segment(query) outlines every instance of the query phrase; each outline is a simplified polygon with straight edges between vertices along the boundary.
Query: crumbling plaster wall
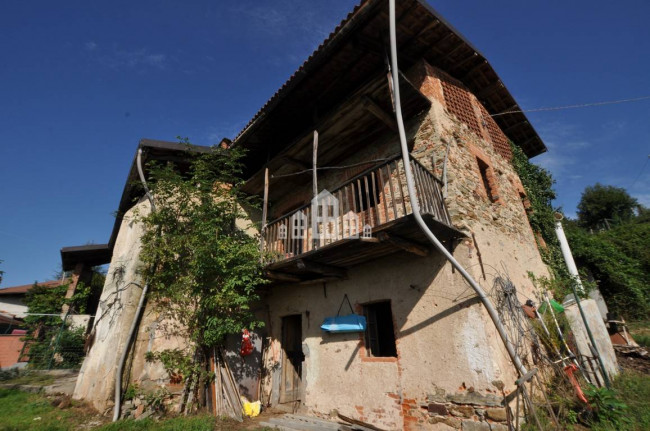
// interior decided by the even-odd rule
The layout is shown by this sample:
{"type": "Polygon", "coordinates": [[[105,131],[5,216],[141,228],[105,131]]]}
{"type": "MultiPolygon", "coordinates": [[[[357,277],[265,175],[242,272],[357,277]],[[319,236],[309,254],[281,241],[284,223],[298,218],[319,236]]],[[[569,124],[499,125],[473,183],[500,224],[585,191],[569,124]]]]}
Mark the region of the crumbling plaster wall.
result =
{"type": "MultiPolygon", "coordinates": [[[[514,390],[517,375],[489,317],[469,286],[438,253],[422,259],[401,252],[388,257],[350,269],[348,280],[314,286],[281,286],[273,288],[268,296],[271,336],[280,339],[281,316],[302,313],[305,361],[303,365],[303,407],[316,414],[327,415],[332,409],[389,429],[432,429],[449,426],[459,428],[467,421],[486,419],[493,421],[506,420],[494,381],[501,380],[507,392],[514,390]],[[399,358],[365,358],[362,338],[354,334],[325,334],[318,328],[325,317],[335,315],[345,293],[357,304],[387,299],[391,301],[399,358]],[[420,405],[433,403],[445,414],[431,415],[420,405]]],[[[444,157],[448,147],[446,203],[454,225],[468,235],[454,251],[454,255],[491,296],[500,294],[492,286],[496,275],[507,277],[516,285],[521,303],[534,296],[534,287],[526,274],[548,275],[526,216],[521,183],[509,160],[496,150],[487,133],[478,135],[446,110],[441,85],[435,75],[415,76],[411,78],[432,101],[430,112],[407,125],[413,156],[441,178],[444,157]],[[490,200],[485,190],[476,157],[490,165],[490,185],[499,193],[490,200]],[[483,278],[472,233],[481,252],[485,274],[483,278]]],[[[398,147],[397,137],[392,138],[355,157],[385,154],[398,147]]],[[[523,360],[531,367],[530,357],[523,360]]]]}
{"type": "MultiPolygon", "coordinates": [[[[428,426],[428,412],[422,410],[421,405],[441,398],[446,402],[451,399],[462,400],[470,392],[485,400],[486,404],[496,406],[500,401],[493,381],[502,380],[511,391],[516,376],[505,351],[491,322],[473,292],[457,272],[452,274],[450,265],[438,254],[418,259],[406,253],[398,253],[350,270],[349,279],[325,285],[299,286],[286,285],[272,289],[267,299],[271,315],[269,329],[273,338],[281,339],[281,316],[302,314],[303,350],[305,357],[303,368],[304,395],[302,400],[303,408],[318,415],[326,415],[335,409],[344,414],[364,420],[388,429],[400,429],[408,424],[413,430],[416,425],[428,426]],[[335,315],[345,293],[360,312],[360,304],[381,300],[391,300],[398,354],[397,358],[367,358],[361,334],[327,334],[319,329],[325,317],[335,315]]],[[[457,258],[468,268],[473,263],[466,252],[467,248],[462,245],[457,249],[457,258]]]]}
{"type": "MultiPolygon", "coordinates": [[[[73,397],[91,403],[98,411],[103,412],[113,407],[115,379],[119,359],[126,343],[130,326],[133,320],[143,287],[139,272],[140,266],[139,256],[143,231],[143,225],[137,221],[137,215],[146,215],[150,209],[149,202],[144,198],[124,215],[116,241],[111,261],[97,311],[94,327],[91,333],[92,344],[81,367],[73,397]]],[[[135,347],[127,363],[124,388],[132,381],[137,382],[145,389],[154,387],[162,383],[168,383],[169,379],[167,374],[159,363],[148,363],[143,359],[146,351],[183,346],[183,341],[167,335],[158,328],[162,323],[152,304],[147,302],[138,330],[135,347]]]]}

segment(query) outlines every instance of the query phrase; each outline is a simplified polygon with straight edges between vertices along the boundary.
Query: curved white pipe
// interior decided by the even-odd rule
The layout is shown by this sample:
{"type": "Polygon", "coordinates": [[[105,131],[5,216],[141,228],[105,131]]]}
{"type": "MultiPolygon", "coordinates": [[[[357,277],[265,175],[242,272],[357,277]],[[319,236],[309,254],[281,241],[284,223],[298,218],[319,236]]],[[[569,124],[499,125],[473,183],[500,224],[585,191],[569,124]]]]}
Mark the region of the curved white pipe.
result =
{"type": "MultiPolygon", "coordinates": [[[[127,339],[118,364],[118,368],[115,379],[115,387],[113,421],[114,422],[120,419],[121,402],[122,376],[130,348],[130,344],[135,332],[147,293],[148,289],[148,283],[145,283],[141,293],[136,311],[129,330],[127,339]]],[[[137,168],[139,177],[151,206],[151,212],[155,211],[155,206],[153,198],[147,186],[145,177],[143,172],[141,160],[142,149],[139,147],[137,155],[137,168]]]]}
{"type": "Polygon", "coordinates": [[[457,261],[431,231],[422,218],[415,190],[413,175],[411,170],[410,159],[401,109],[399,77],[397,55],[395,8],[395,0],[389,0],[390,41],[391,57],[391,69],[394,85],[395,112],[405,170],[407,187],[415,219],[419,226],[430,241],[446,258],[452,265],[465,279],[476,293],[487,310],[506,348],[511,359],[521,376],[528,372],[508,338],[506,331],[498,316],[497,312],[481,287],[457,261]]]}

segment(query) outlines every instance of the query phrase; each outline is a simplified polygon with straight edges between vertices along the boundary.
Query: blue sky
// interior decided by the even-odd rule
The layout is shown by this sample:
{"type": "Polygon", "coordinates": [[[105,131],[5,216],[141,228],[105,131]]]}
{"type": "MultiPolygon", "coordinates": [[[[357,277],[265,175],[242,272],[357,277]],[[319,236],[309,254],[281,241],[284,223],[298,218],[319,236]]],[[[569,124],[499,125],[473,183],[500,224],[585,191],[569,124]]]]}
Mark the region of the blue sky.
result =
{"type": "MultiPolygon", "coordinates": [[[[200,146],[215,144],[223,137],[233,137],[356,3],[351,0],[314,1],[298,0],[220,2],[210,1],[29,1],[5,0],[0,15],[0,133],[0,203],[0,268],[6,272],[2,287],[50,279],[60,264],[59,249],[64,246],[107,242],[127,172],[140,137],[173,140],[181,134],[200,146]]],[[[650,28],[646,22],[650,9],[648,1],[474,1],[442,0],[431,3],[487,57],[521,106],[526,109],[646,96],[650,94],[650,28]]],[[[650,165],[631,187],[650,152],[650,100],[625,104],[528,114],[550,151],[532,160],[551,170],[557,181],[558,205],[572,216],[583,188],[596,182],[623,187],[645,204],[650,206],[650,165]]]]}

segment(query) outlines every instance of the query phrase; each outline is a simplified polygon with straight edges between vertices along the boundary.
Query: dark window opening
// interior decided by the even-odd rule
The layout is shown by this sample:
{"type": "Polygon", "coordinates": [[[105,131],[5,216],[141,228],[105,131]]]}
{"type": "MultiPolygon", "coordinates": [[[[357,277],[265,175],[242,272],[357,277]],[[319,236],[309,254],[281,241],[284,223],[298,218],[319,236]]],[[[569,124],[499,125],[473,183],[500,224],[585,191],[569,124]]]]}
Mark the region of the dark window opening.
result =
{"type": "Polygon", "coordinates": [[[397,357],[396,344],[393,323],[390,301],[384,301],[365,305],[364,304],[363,309],[367,322],[365,334],[365,346],[369,357],[397,357]]]}
{"type": "Polygon", "coordinates": [[[480,173],[484,188],[486,192],[487,196],[490,201],[493,201],[494,199],[489,179],[489,166],[481,159],[477,158],[477,161],[480,173]]]}
{"type": "Polygon", "coordinates": [[[519,196],[523,206],[526,212],[528,212],[532,211],[531,204],[528,198],[525,193],[519,192],[519,196]]]}

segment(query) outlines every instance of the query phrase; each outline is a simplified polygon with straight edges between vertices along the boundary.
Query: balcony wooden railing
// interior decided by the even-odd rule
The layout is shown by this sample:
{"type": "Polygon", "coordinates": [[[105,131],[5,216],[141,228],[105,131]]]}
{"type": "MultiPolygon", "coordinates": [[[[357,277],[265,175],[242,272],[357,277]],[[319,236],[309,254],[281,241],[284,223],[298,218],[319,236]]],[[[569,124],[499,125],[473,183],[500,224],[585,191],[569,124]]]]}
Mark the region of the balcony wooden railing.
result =
{"type": "MultiPolygon", "coordinates": [[[[353,178],[337,189],[319,196],[321,207],[314,206],[310,203],[267,224],[263,232],[264,251],[268,253],[268,264],[296,256],[344,239],[368,236],[368,234],[381,226],[412,214],[412,208],[408,194],[403,161],[401,157],[396,157],[353,178]],[[320,208],[314,218],[313,208],[320,208]],[[316,227],[314,236],[314,222],[316,227]]],[[[414,177],[417,196],[422,214],[429,214],[444,225],[451,226],[451,221],[442,197],[441,182],[420,163],[412,159],[411,164],[414,177]]]]}

